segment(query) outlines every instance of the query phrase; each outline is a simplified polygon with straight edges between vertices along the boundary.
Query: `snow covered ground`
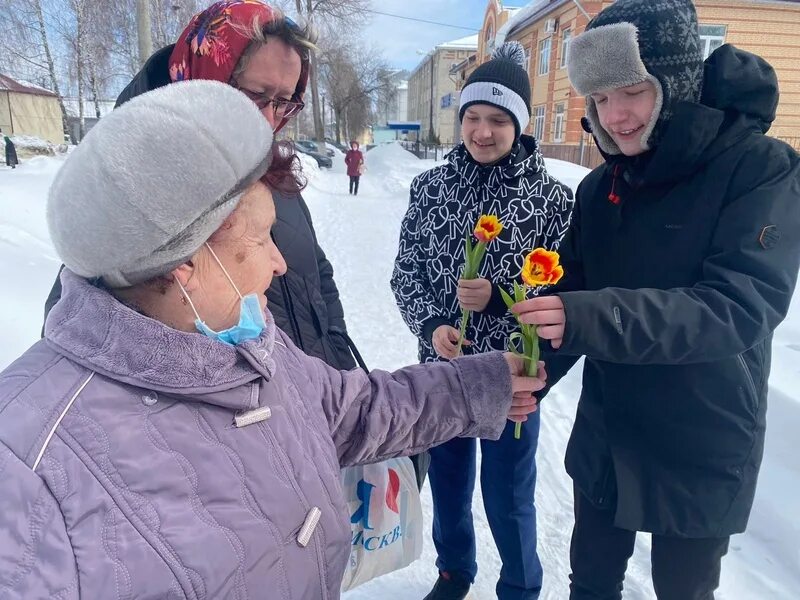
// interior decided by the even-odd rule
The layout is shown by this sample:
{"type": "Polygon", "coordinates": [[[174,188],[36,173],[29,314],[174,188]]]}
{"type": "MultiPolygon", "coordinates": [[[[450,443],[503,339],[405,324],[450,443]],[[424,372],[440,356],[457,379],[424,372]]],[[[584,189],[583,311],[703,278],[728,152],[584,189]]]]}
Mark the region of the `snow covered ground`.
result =
{"type": "MultiPolygon", "coordinates": [[[[400,221],[406,209],[408,187],[414,176],[436,163],[419,160],[395,145],[378,147],[366,154],[367,170],[358,197],[349,196],[342,156],[336,155],[333,169],[320,171],[315,164],[306,168],[311,180],[306,197],[313,214],[318,237],[335,268],[351,334],[371,368],[393,369],[416,362],[416,342],[401,320],[388,285],[397,244],[400,221]]],[[[720,600],[789,600],[797,597],[800,584],[800,466],[795,441],[800,430],[800,294],[796,294],[788,319],[775,334],[766,450],[756,499],[748,533],[734,537],[724,564],[720,600]]],[[[48,238],[44,216],[47,189],[64,158],[38,158],[27,161],[14,171],[0,167],[0,370],[38,338],[41,326],[42,306],[60,264],[48,238]]],[[[538,455],[539,477],[536,498],[539,517],[538,547],[545,570],[543,600],[561,600],[567,597],[569,535],[572,525],[571,484],[563,469],[563,456],[581,387],[578,366],[552,391],[542,408],[542,430],[538,455]]],[[[436,576],[433,546],[427,538],[421,560],[404,570],[369,583],[345,595],[345,600],[364,600],[378,596],[400,600],[419,600],[428,592],[436,576]]],[[[500,566],[477,490],[474,503],[480,571],[471,598],[488,600],[494,597],[494,586],[500,566]]],[[[649,537],[641,534],[627,574],[625,599],[633,600],[655,599],[649,579],[649,537]]],[[[551,172],[575,188],[586,170],[568,163],[547,160],[551,172]]],[[[428,487],[423,491],[423,507],[429,528],[432,511],[428,487]]]]}

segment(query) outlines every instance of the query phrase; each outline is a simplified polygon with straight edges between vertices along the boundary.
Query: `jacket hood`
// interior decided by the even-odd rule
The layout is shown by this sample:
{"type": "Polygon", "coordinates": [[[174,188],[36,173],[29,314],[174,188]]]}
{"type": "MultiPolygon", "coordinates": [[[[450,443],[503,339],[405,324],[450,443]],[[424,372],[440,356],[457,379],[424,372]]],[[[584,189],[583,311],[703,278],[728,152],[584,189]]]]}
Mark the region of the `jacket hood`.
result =
{"type": "Polygon", "coordinates": [[[723,45],[710,55],[705,63],[704,84],[701,101],[704,105],[727,112],[737,113],[757,124],[763,133],[767,132],[775,118],[779,99],[778,81],[775,71],[765,60],[760,57],[730,45],[723,45]]]}
{"type": "Polygon", "coordinates": [[[533,174],[545,171],[545,163],[537,142],[532,136],[522,135],[509,156],[491,165],[481,165],[472,159],[463,142],[458,145],[445,156],[449,167],[460,173],[471,183],[480,174],[486,175],[495,172],[505,179],[514,179],[526,174],[533,174]]]}

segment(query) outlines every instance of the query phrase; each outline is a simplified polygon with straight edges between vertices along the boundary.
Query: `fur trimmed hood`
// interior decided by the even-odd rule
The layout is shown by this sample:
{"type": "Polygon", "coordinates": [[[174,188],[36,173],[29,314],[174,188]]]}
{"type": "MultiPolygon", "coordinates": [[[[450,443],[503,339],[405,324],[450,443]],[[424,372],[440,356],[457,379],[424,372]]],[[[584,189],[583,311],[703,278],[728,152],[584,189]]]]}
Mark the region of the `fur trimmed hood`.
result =
{"type": "Polygon", "coordinates": [[[682,101],[699,102],[703,80],[703,62],[698,30],[696,10],[691,0],[663,0],[657,3],[650,0],[619,0],[599,13],[589,24],[585,32],[571,42],[568,64],[568,72],[571,83],[580,94],[586,96],[586,113],[601,149],[609,155],[621,154],[620,149],[600,124],[596,106],[590,95],[595,92],[629,86],[648,81],[654,84],[657,95],[656,104],[652,117],[642,138],[642,150],[648,150],[656,146],[677,104],[682,101]]]}

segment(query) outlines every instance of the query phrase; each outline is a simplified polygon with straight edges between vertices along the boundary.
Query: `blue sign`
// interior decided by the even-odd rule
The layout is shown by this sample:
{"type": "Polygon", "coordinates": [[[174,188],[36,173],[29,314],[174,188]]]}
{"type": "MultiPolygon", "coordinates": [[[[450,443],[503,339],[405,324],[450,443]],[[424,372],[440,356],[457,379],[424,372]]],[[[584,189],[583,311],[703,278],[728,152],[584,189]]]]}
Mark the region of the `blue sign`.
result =
{"type": "Polygon", "coordinates": [[[454,99],[452,93],[449,93],[444,96],[441,99],[440,107],[443,109],[449,108],[453,103],[454,99]]]}

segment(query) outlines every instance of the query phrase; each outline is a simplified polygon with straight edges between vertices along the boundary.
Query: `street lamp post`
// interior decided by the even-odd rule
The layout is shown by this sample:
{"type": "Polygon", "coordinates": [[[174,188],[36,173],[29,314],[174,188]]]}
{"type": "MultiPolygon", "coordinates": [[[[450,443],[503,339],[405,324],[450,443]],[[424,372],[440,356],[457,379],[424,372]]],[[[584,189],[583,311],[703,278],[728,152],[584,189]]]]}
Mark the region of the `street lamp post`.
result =
{"type": "MultiPolygon", "coordinates": [[[[428,136],[431,141],[434,136],[434,118],[433,114],[434,108],[434,60],[436,56],[436,48],[428,52],[421,50],[416,51],[418,55],[422,55],[429,57],[430,79],[429,110],[429,129],[428,136]]],[[[418,137],[421,136],[421,130],[420,133],[418,137]]]]}
{"type": "Polygon", "coordinates": [[[431,54],[430,63],[430,69],[431,73],[430,82],[430,111],[429,134],[429,138],[432,142],[434,138],[433,118],[434,102],[434,67],[435,51],[431,54]]]}

